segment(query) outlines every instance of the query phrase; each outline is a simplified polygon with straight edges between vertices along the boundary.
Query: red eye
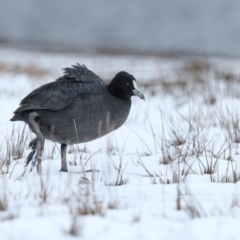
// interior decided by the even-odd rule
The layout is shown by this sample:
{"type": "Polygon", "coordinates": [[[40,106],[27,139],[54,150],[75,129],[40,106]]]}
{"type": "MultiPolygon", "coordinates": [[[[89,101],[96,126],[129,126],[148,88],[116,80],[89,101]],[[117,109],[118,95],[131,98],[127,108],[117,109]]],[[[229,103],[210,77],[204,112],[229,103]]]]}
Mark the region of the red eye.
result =
{"type": "Polygon", "coordinates": [[[130,86],[130,83],[128,82],[126,82],[126,86],[130,86]]]}

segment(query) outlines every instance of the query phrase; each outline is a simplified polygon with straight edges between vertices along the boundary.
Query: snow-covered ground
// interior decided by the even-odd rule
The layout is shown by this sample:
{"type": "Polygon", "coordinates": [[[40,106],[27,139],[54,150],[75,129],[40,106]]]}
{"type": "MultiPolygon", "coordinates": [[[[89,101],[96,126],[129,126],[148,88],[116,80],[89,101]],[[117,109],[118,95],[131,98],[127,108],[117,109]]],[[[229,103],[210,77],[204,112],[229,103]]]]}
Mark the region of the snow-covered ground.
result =
{"type": "Polygon", "coordinates": [[[240,132],[240,60],[232,59],[192,58],[174,59],[132,56],[81,55],[23,52],[0,48],[0,227],[0,239],[77,239],[117,239],[206,240],[232,240],[240,238],[240,132]],[[126,122],[121,128],[100,139],[87,143],[68,147],[67,159],[69,166],[69,173],[60,173],[60,145],[46,141],[42,165],[42,175],[38,175],[35,169],[31,172],[24,165],[29,152],[28,145],[34,136],[23,123],[13,123],[9,121],[22,98],[38,86],[54,80],[62,74],[61,68],[68,67],[77,62],[84,64],[104,80],[109,81],[117,72],[124,70],[134,75],[146,99],[145,102],[133,97],[132,109],[126,122]],[[90,169],[96,170],[91,172],[85,172],[90,169]]]}

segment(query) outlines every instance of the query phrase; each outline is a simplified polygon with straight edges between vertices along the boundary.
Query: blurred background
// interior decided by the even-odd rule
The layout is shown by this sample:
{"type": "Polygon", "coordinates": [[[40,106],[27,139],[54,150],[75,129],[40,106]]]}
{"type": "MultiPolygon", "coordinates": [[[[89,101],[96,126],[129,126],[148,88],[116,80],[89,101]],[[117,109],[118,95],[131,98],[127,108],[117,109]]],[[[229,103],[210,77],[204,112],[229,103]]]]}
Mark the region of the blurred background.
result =
{"type": "Polygon", "coordinates": [[[82,0],[60,0],[56,1],[42,0],[25,0],[20,2],[11,0],[0,0],[0,47],[11,47],[25,49],[49,51],[62,51],[92,53],[107,53],[163,55],[199,55],[204,54],[230,56],[240,56],[240,0],[203,0],[199,1],[189,0],[180,1],[158,0],[135,0],[129,1],[125,0],[117,1],[105,0],[101,1],[97,0],[86,1],[82,0]]]}

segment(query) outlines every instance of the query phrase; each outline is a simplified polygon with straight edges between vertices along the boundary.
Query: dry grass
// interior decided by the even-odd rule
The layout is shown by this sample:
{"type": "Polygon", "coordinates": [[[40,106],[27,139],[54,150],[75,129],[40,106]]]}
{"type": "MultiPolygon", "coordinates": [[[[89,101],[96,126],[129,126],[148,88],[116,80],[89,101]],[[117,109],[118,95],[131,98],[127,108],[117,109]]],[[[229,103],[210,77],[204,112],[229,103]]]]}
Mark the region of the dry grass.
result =
{"type": "Polygon", "coordinates": [[[51,73],[50,69],[47,69],[42,67],[37,64],[33,63],[25,64],[27,65],[13,64],[8,64],[1,62],[0,63],[0,74],[1,72],[3,73],[5,72],[15,74],[25,74],[29,76],[30,77],[42,78],[51,74],[51,73]]]}
{"type": "Polygon", "coordinates": [[[189,89],[191,89],[191,92],[198,92],[206,90],[208,83],[208,73],[214,69],[214,66],[211,66],[210,62],[206,59],[201,59],[197,60],[193,60],[185,61],[182,65],[175,68],[171,74],[170,79],[168,75],[163,75],[156,79],[149,79],[149,81],[143,83],[140,85],[154,96],[160,93],[168,93],[178,97],[180,95],[189,95],[189,89]]]}
{"type": "Polygon", "coordinates": [[[6,190],[6,186],[2,185],[4,186],[1,186],[0,201],[0,212],[2,211],[6,211],[8,208],[8,202],[6,190]]]}
{"type": "Polygon", "coordinates": [[[11,136],[5,137],[5,141],[2,142],[0,146],[0,173],[9,173],[9,167],[12,162],[12,161],[17,160],[23,158],[24,152],[27,148],[28,146],[27,139],[28,141],[29,129],[28,131],[26,124],[22,129],[21,127],[15,128],[14,125],[12,131],[10,135],[11,136]]]}
{"type": "MultiPolygon", "coordinates": [[[[136,149],[135,158],[136,166],[144,170],[144,174],[137,176],[148,179],[151,184],[174,184],[179,187],[191,175],[198,175],[209,176],[209,182],[234,183],[240,181],[240,174],[239,167],[234,160],[234,154],[231,150],[234,144],[239,144],[240,120],[238,115],[229,110],[224,114],[219,114],[217,124],[222,128],[226,138],[224,144],[216,150],[215,145],[218,141],[218,137],[209,140],[208,136],[211,126],[203,123],[201,116],[190,114],[189,118],[182,116],[181,123],[172,116],[167,117],[161,110],[159,116],[159,128],[155,129],[146,113],[146,120],[150,127],[149,131],[154,141],[154,148],[150,147],[147,139],[143,139],[137,132],[132,131],[146,149],[144,157],[159,154],[159,162],[156,167],[162,166],[168,167],[166,172],[156,170],[150,170],[147,163],[136,149]],[[222,173],[219,167],[219,161],[225,161],[227,165],[226,171],[222,173]],[[183,123],[189,127],[181,128],[183,123]]],[[[91,180],[84,176],[79,178],[79,182],[73,184],[79,186],[79,192],[64,192],[58,199],[54,198],[53,189],[49,186],[47,178],[39,177],[39,186],[35,195],[36,201],[40,208],[54,201],[62,203],[68,207],[71,224],[68,230],[69,234],[75,236],[81,235],[82,227],[81,218],[87,215],[95,215],[104,216],[107,210],[121,208],[121,198],[107,200],[98,198],[94,185],[97,180],[93,172],[91,180]]],[[[194,61],[186,63],[181,69],[176,70],[176,81],[171,82],[163,78],[143,84],[145,89],[153,95],[171,93],[175,97],[183,96],[185,101],[190,102],[192,93],[201,95],[203,99],[208,99],[205,104],[211,107],[218,101],[208,82],[207,74],[212,66],[207,62],[194,61]]],[[[14,129],[9,137],[5,137],[4,142],[0,143],[0,177],[9,172],[9,166],[16,160],[24,157],[28,148],[28,132],[25,128],[14,129]]],[[[131,179],[126,170],[127,164],[132,164],[125,162],[124,148],[128,138],[122,146],[117,142],[109,142],[106,151],[112,172],[114,172],[114,180],[104,186],[107,187],[131,184],[131,179]],[[118,160],[113,161],[118,155],[118,160]]],[[[184,193],[178,188],[176,203],[176,209],[187,213],[190,218],[197,218],[207,216],[200,204],[191,193],[184,193]]],[[[30,76],[40,77],[47,76],[50,72],[33,64],[24,67],[16,65],[8,66],[0,63],[0,72],[24,73],[30,76]]],[[[86,154],[86,149],[81,149],[77,146],[70,146],[67,153],[72,155],[71,166],[79,166],[83,173],[85,165],[90,162],[92,167],[92,158],[98,151],[86,154]]],[[[214,70],[216,81],[234,82],[239,81],[238,76],[230,72],[214,70]]],[[[7,211],[9,207],[7,194],[3,190],[0,196],[0,211],[7,211]]],[[[55,144],[49,151],[48,158],[52,158],[58,148],[55,144]]],[[[239,206],[239,198],[233,198],[232,207],[239,206]]],[[[137,214],[132,221],[137,223],[140,218],[137,214]]],[[[67,185],[65,189],[69,190],[72,186],[67,185]]],[[[20,180],[25,176],[21,176],[16,180],[20,180]]]]}
{"type": "Polygon", "coordinates": [[[203,72],[207,71],[212,67],[208,60],[206,59],[202,59],[204,60],[192,60],[185,63],[181,70],[187,73],[190,73],[196,76],[198,76],[202,74],[203,72]]]}
{"type": "Polygon", "coordinates": [[[214,73],[215,78],[221,80],[223,80],[227,82],[232,82],[237,81],[235,82],[240,82],[240,76],[239,76],[231,71],[230,69],[216,69],[214,73]]]}
{"type": "MultiPolygon", "coordinates": [[[[239,125],[239,120],[238,115],[233,115],[229,109],[226,116],[222,114],[219,118],[219,123],[225,132],[226,140],[224,144],[216,152],[215,145],[216,138],[206,142],[210,126],[205,126],[200,123],[201,119],[196,115],[192,116],[188,119],[180,115],[187,124],[188,128],[184,132],[179,123],[171,118],[164,117],[162,112],[159,114],[162,124],[161,128],[162,134],[156,133],[149,119],[150,131],[154,140],[155,152],[151,151],[147,141],[136,134],[149,151],[145,156],[156,154],[162,154],[159,164],[170,166],[177,165],[178,167],[169,175],[160,171],[151,172],[147,167],[147,165],[141,158],[140,154],[136,153],[138,157],[137,164],[145,170],[146,174],[141,177],[149,177],[152,184],[168,184],[184,182],[190,173],[195,174],[209,175],[210,181],[215,182],[234,183],[240,180],[240,174],[237,166],[234,162],[231,152],[232,145],[240,142],[236,138],[236,132],[240,132],[239,125]],[[219,174],[218,167],[219,160],[224,160],[228,162],[228,167],[225,174],[219,174]],[[197,163],[198,169],[192,167],[197,163]],[[229,154],[225,154],[228,149],[229,154]]],[[[0,171],[3,173],[8,173],[10,164],[14,161],[23,157],[25,151],[28,147],[27,137],[28,133],[25,126],[24,128],[13,129],[9,137],[0,146],[1,153],[0,158],[0,171]]],[[[106,150],[110,160],[111,165],[116,173],[115,180],[107,185],[118,186],[126,184],[130,181],[125,171],[127,164],[123,162],[124,152],[124,148],[127,141],[127,136],[125,142],[120,152],[118,144],[109,142],[106,150]],[[118,163],[114,162],[112,157],[120,154],[118,163]]],[[[80,165],[84,173],[84,167],[88,161],[92,162],[91,158],[100,151],[90,153],[90,157],[84,156],[78,146],[69,148],[69,154],[73,154],[73,159],[69,165],[80,165]]],[[[56,143],[51,151],[47,156],[52,156],[56,148],[56,143]]],[[[96,181],[95,177],[93,172],[91,181],[96,181]]],[[[41,194],[47,197],[47,192],[43,191],[41,194]]]]}

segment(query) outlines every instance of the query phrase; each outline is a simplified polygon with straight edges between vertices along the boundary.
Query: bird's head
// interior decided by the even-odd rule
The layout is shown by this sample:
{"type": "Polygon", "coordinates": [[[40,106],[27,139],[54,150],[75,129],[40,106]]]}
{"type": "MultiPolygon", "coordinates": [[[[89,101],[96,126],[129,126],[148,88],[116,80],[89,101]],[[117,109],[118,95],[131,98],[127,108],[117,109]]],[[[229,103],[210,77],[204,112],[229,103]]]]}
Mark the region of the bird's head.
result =
{"type": "Polygon", "coordinates": [[[144,100],[146,100],[145,99],[144,95],[140,92],[138,88],[136,79],[130,74],[126,72],[122,71],[118,73],[117,73],[115,77],[113,78],[111,82],[108,86],[109,91],[114,95],[117,97],[128,100],[134,95],[139,97],[144,100]]]}

